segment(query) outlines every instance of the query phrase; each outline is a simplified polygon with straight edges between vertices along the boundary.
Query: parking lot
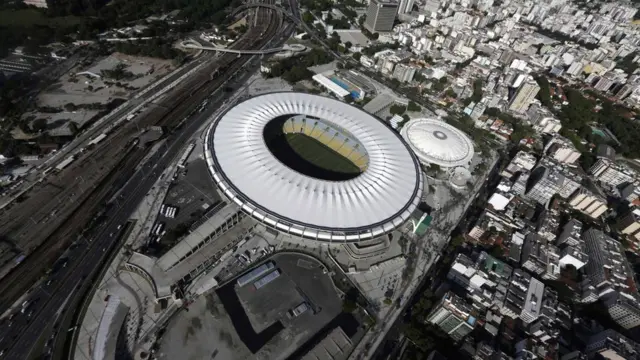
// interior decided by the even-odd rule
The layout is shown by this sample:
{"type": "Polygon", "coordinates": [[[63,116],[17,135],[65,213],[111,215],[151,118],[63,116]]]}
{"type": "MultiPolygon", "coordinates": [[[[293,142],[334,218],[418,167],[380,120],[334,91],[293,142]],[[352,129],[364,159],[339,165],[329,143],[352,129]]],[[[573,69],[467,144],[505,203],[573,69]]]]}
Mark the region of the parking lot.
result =
{"type": "Polygon", "coordinates": [[[189,224],[200,218],[206,211],[211,206],[217,203],[221,200],[215,188],[213,180],[208,172],[205,160],[198,158],[191,162],[182,170],[178,170],[178,176],[169,189],[165,199],[164,203],[178,208],[174,219],[170,219],[161,215],[160,220],[166,222],[168,228],[172,228],[179,224],[189,224]]]}
{"type": "Polygon", "coordinates": [[[187,234],[192,224],[201,219],[208,209],[221,201],[206,166],[206,162],[200,158],[196,158],[191,162],[187,163],[185,167],[176,171],[177,176],[170,185],[164,200],[163,204],[177,208],[173,218],[168,217],[166,212],[158,215],[155,225],[163,223],[162,230],[163,234],[159,242],[155,241],[154,227],[150,229],[151,245],[151,255],[160,256],[175,244],[180,237],[187,234]]]}

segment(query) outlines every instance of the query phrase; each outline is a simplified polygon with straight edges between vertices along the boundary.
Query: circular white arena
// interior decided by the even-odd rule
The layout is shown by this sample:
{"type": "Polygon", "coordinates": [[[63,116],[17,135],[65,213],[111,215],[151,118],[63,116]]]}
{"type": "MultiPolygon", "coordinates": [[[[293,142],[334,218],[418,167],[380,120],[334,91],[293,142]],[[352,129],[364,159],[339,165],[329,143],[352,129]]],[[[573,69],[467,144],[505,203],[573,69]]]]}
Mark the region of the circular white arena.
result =
{"type": "Polygon", "coordinates": [[[460,166],[467,167],[474,155],[474,147],[473,143],[465,133],[449,124],[441,120],[425,118],[421,118],[409,121],[402,129],[401,132],[402,136],[407,142],[423,164],[427,165],[434,164],[444,168],[451,168],[460,166]]]}
{"type": "Polygon", "coordinates": [[[235,105],[214,121],[207,131],[204,150],[210,172],[219,189],[230,200],[242,207],[243,211],[269,227],[300,237],[330,242],[356,242],[382,236],[402,226],[411,216],[420,202],[423,183],[419,162],[402,138],[378,119],[353,106],[327,97],[293,92],[281,92],[257,96],[235,105]],[[328,151],[329,157],[315,159],[313,164],[297,167],[279,154],[284,153],[297,156],[305,152],[312,154],[328,151]],[[324,159],[347,161],[356,172],[334,176],[336,171],[319,172],[324,159]],[[273,146],[280,138],[287,139],[287,153],[273,146]],[[282,132],[277,139],[272,136],[273,128],[282,132]],[[327,146],[310,149],[317,142],[327,146]],[[289,153],[298,146],[295,155],[289,153]],[[311,167],[316,172],[305,172],[311,167]]]}

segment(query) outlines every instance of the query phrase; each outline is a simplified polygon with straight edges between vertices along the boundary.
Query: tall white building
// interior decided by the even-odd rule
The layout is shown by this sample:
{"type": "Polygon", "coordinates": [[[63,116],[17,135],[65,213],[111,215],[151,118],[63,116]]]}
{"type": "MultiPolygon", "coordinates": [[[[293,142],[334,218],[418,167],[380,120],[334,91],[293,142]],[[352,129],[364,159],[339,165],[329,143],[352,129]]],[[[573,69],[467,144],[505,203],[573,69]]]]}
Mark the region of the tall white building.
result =
{"type": "Polygon", "coordinates": [[[393,0],[371,0],[368,7],[366,18],[364,25],[366,29],[373,33],[378,32],[388,32],[392,31],[394,22],[398,9],[399,4],[393,0]]]}
{"type": "Polygon", "coordinates": [[[535,278],[531,278],[521,313],[519,317],[525,324],[529,324],[536,320],[540,315],[540,310],[542,306],[543,299],[545,288],[544,284],[540,281],[535,278]]]}
{"type": "Polygon", "coordinates": [[[539,85],[536,82],[530,75],[519,87],[512,99],[510,101],[508,110],[519,113],[525,113],[530,105],[534,100],[536,96],[540,89],[539,85]]]}
{"type": "Polygon", "coordinates": [[[612,318],[620,325],[629,329],[640,325],[640,311],[639,298],[633,272],[624,254],[624,248],[620,242],[610,237],[600,230],[594,229],[589,229],[582,234],[589,260],[585,267],[585,272],[590,282],[595,288],[599,298],[603,300],[612,318]]]}
{"type": "Polygon", "coordinates": [[[398,14],[402,14],[409,13],[412,11],[413,6],[415,2],[415,0],[400,0],[400,2],[398,10],[398,14]]]}

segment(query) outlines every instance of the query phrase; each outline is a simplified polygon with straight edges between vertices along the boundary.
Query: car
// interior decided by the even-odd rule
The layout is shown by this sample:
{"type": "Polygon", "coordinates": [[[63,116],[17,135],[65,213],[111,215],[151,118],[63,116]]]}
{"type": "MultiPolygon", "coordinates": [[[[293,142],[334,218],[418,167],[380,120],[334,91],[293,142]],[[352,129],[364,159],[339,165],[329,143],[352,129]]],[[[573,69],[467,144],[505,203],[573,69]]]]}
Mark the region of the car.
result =
{"type": "Polygon", "coordinates": [[[117,228],[117,230],[120,230],[122,227],[122,225],[118,225],[117,228]]]}
{"type": "Polygon", "coordinates": [[[113,237],[113,233],[111,233],[110,232],[109,237],[113,237]]]}
{"type": "Polygon", "coordinates": [[[47,286],[51,285],[52,281],[52,279],[50,279],[46,282],[46,286],[47,286]]]}

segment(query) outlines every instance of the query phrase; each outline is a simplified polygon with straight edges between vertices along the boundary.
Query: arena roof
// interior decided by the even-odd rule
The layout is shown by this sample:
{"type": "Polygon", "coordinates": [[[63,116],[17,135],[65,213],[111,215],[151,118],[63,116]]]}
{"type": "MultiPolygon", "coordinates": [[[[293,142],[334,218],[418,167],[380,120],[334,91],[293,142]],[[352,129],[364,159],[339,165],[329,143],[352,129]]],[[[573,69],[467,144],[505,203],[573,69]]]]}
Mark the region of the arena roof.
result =
{"type": "Polygon", "coordinates": [[[447,168],[459,166],[467,167],[474,154],[474,145],[467,135],[460,130],[450,125],[443,121],[436,119],[421,118],[410,121],[402,128],[401,133],[403,137],[409,144],[418,157],[423,163],[434,164],[447,168]]]}
{"type": "Polygon", "coordinates": [[[417,160],[401,137],[378,119],[351,105],[327,97],[293,92],[281,92],[257,96],[236,105],[211,124],[205,140],[205,154],[209,169],[219,189],[231,200],[237,203],[248,214],[273,228],[299,236],[325,241],[354,242],[376,237],[392,231],[406,222],[418,205],[422,194],[422,176],[417,160]],[[263,133],[265,125],[274,119],[297,114],[312,116],[337,125],[348,132],[364,146],[369,158],[369,165],[361,174],[352,179],[344,181],[321,180],[298,172],[286,166],[272,154],[265,141],[263,133]]]}

